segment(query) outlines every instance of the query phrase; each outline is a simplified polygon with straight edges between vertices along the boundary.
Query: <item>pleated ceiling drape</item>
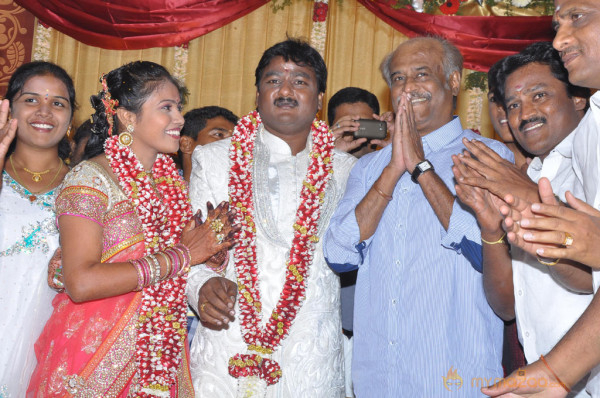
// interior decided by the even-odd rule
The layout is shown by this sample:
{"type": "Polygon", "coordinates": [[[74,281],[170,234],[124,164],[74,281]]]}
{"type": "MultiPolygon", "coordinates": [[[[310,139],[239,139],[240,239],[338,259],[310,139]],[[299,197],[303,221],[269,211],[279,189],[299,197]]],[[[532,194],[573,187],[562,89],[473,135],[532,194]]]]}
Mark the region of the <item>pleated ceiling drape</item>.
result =
{"type": "MultiPolygon", "coordinates": [[[[255,100],[254,71],[262,52],[271,45],[290,36],[309,39],[313,25],[313,2],[297,0],[284,9],[274,13],[269,4],[261,5],[256,1],[213,0],[159,0],[144,2],[137,0],[123,0],[111,4],[111,10],[97,10],[88,30],[97,31],[112,18],[121,18],[113,30],[104,32],[114,38],[101,46],[120,48],[115,42],[121,36],[132,33],[120,45],[130,48],[141,46],[144,40],[154,40],[145,23],[163,24],[156,34],[167,34],[168,29],[178,28],[182,33],[171,33],[177,41],[156,41],[157,45],[185,44],[180,47],[157,47],[133,50],[105,49],[83,43],[89,40],[89,35],[71,37],[59,31],[38,25],[34,47],[35,58],[53,61],[66,68],[75,80],[80,106],[74,121],[77,125],[90,116],[89,96],[101,89],[98,80],[100,75],[127,62],[142,59],[160,63],[184,80],[191,94],[185,110],[208,105],[221,105],[242,116],[253,108],[255,100]],[[192,27],[184,21],[201,6],[228,7],[237,13],[243,2],[246,9],[236,14],[254,10],[211,32],[185,43],[185,30],[192,27]],[[151,15],[155,22],[139,21],[139,32],[124,23],[136,13],[128,7],[135,3],[146,4],[164,12],[151,15]],[[182,6],[189,3],[188,16],[178,12],[169,18],[163,8],[182,6]]],[[[357,86],[374,92],[380,100],[383,112],[391,109],[388,89],[378,70],[382,58],[410,36],[448,25],[446,33],[460,40],[470,68],[483,70],[499,57],[519,50],[530,41],[551,37],[548,18],[530,19],[530,35],[521,27],[515,33],[518,37],[512,41],[506,39],[510,34],[510,24],[513,19],[522,27],[524,20],[501,17],[493,18],[494,23],[469,26],[463,29],[457,23],[472,17],[430,15],[387,9],[386,0],[332,0],[328,5],[326,41],[324,56],[329,72],[326,99],[342,87],[357,86]],[[472,50],[463,48],[475,34],[476,28],[485,40],[471,41],[472,50]],[[493,26],[505,20],[509,23],[503,30],[493,26]]],[[[487,137],[494,134],[487,116],[486,90],[472,89],[460,92],[457,112],[466,127],[478,129],[487,137]]],[[[58,19],[57,6],[63,2],[76,15],[82,4],[108,4],[104,0],[44,0],[45,12],[58,19]]],[[[42,4],[42,0],[16,0],[23,4],[42,4]]],[[[210,25],[204,13],[197,26],[210,25]]],[[[222,22],[226,20],[221,13],[214,17],[222,22]]],[[[474,71],[465,69],[463,78],[474,71]]],[[[67,30],[63,25],[57,24],[61,31],[67,30]]]]}

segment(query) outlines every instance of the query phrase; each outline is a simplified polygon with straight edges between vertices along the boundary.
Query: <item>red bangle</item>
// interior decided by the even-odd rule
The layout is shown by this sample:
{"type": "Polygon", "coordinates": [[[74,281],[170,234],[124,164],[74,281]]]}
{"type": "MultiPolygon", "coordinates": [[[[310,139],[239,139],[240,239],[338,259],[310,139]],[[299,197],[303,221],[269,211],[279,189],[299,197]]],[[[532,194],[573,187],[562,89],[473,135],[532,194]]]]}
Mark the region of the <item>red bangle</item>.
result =
{"type": "Polygon", "coordinates": [[[571,389],[567,387],[565,383],[563,383],[556,373],[552,370],[546,360],[543,355],[540,355],[540,358],[552,375],[561,386],[565,389],[567,393],[571,392],[571,389]]]}

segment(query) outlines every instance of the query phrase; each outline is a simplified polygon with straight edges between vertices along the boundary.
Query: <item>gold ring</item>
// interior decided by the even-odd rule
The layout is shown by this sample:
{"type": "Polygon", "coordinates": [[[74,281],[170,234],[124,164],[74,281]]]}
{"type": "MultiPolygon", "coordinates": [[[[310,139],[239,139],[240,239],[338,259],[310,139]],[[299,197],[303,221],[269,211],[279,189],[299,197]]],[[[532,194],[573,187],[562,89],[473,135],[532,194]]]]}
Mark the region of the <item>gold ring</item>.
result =
{"type": "Polygon", "coordinates": [[[573,236],[568,232],[565,232],[565,238],[562,244],[563,246],[567,247],[572,245],[574,240],[573,236]]]}
{"type": "Polygon", "coordinates": [[[199,309],[201,311],[199,312],[203,312],[205,311],[205,307],[208,302],[206,301],[202,303],[199,309]]]}
{"type": "Polygon", "coordinates": [[[553,259],[549,258],[541,257],[543,256],[536,255],[536,258],[539,263],[548,266],[553,266],[557,264],[560,260],[560,258],[553,259]]]}
{"type": "Polygon", "coordinates": [[[219,219],[214,219],[210,224],[210,228],[216,233],[220,233],[222,230],[224,226],[223,222],[219,219]]]}
{"type": "Polygon", "coordinates": [[[216,234],[216,238],[218,243],[221,244],[223,242],[224,238],[224,234],[220,233],[218,234],[216,234]]]}

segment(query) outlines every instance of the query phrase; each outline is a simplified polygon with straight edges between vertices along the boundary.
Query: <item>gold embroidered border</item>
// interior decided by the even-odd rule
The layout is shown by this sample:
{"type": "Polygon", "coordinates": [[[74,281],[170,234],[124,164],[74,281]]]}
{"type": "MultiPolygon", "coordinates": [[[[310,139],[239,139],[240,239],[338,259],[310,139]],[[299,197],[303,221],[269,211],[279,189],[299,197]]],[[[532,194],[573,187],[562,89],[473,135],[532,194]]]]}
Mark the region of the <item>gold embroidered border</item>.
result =
{"type": "Polygon", "coordinates": [[[111,258],[120,252],[137,243],[144,241],[144,233],[140,233],[136,235],[126,239],[125,240],[110,248],[103,253],[102,252],[101,262],[107,262],[111,258]]]}
{"type": "Polygon", "coordinates": [[[134,207],[130,204],[128,200],[124,200],[113,205],[112,209],[108,212],[105,220],[105,224],[109,224],[109,223],[117,218],[122,217],[132,212],[137,219],[137,216],[134,207]]]}
{"type": "Polygon", "coordinates": [[[107,391],[103,397],[119,397],[122,393],[124,388],[136,373],[136,363],[135,356],[133,355],[128,363],[123,369],[118,377],[107,391]]]}
{"type": "Polygon", "coordinates": [[[77,392],[77,397],[96,397],[101,396],[104,398],[117,397],[121,391],[116,391],[119,385],[124,387],[133,375],[128,372],[135,371],[135,363],[132,359],[135,354],[135,345],[136,327],[138,311],[141,303],[142,293],[138,292],[134,294],[130,304],[93,356],[83,369],[79,376],[85,380],[85,386],[77,392]],[[132,355],[127,364],[121,369],[114,369],[113,355],[117,356],[132,355]],[[107,380],[102,370],[107,368],[109,368],[113,371],[114,377],[107,380]],[[107,395],[108,392],[118,394],[116,395],[107,395]],[[131,366],[132,361],[134,366],[131,366]]]}
{"type": "Polygon", "coordinates": [[[182,362],[178,370],[178,398],[194,398],[195,395],[193,385],[188,359],[189,357],[188,342],[186,337],[185,344],[185,350],[182,354],[182,362]]]}
{"type": "Polygon", "coordinates": [[[82,194],[91,195],[101,200],[104,205],[108,207],[108,196],[101,191],[87,186],[70,186],[62,190],[60,197],[72,194],[82,194]]]}
{"type": "Polygon", "coordinates": [[[108,197],[102,192],[96,189],[84,186],[71,186],[66,188],[60,193],[55,202],[56,214],[57,218],[63,215],[71,215],[81,217],[92,220],[102,226],[104,216],[108,203],[108,197]]]}

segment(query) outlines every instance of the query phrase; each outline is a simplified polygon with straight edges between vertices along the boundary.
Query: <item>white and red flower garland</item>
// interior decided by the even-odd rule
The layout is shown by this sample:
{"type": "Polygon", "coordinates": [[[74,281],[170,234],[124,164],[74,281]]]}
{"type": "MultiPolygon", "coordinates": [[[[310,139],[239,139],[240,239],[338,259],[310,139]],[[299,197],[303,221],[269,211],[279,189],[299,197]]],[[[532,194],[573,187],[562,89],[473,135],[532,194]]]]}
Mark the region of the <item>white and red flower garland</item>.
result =
{"type": "MultiPolygon", "coordinates": [[[[184,226],[191,217],[191,209],[185,184],[179,175],[172,159],[164,154],[159,154],[152,170],[152,175],[144,171],[143,167],[129,147],[120,145],[117,136],[110,136],[105,143],[105,153],[113,171],[118,178],[121,187],[131,201],[142,224],[147,255],[177,244],[184,226]],[[153,190],[153,182],[157,191],[153,190]]],[[[184,348],[187,324],[186,274],[146,287],[143,292],[136,342],[137,386],[131,387],[137,397],[168,396],[170,388],[175,383],[184,348]]]]}
{"type": "Polygon", "coordinates": [[[324,57],[324,53],[327,35],[328,0],[315,0],[313,10],[313,18],[312,16],[313,23],[310,36],[310,44],[324,57]]]}
{"type": "Polygon", "coordinates": [[[294,226],[295,231],[289,258],[286,263],[285,282],[278,302],[265,326],[261,326],[261,304],[256,253],[256,227],[254,221],[254,212],[252,170],[254,145],[258,128],[261,122],[258,112],[254,111],[241,119],[234,131],[230,153],[232,164],[229,176],[229,187],[230,203],[237,209],[236,220],[242,228],[235,236],[237,244],[234,249],[235,266],[238,279],[238,299],[240,310],[239,316],[242,334],[249,349],[257,354],[235,354],[229,361],[229,373],[235,378],[254,376],[261,378],[269,385],[277,383],[282,374],[278,362],[262,356],[272,354],[288,334],[305,297],[306,284],[315,246],[318,241],[317,226],[327,185],[333,171],[333,138],[324,122],[315,120],[311,126],[312,146],[309,165],[302,189],[294,226]]]}

